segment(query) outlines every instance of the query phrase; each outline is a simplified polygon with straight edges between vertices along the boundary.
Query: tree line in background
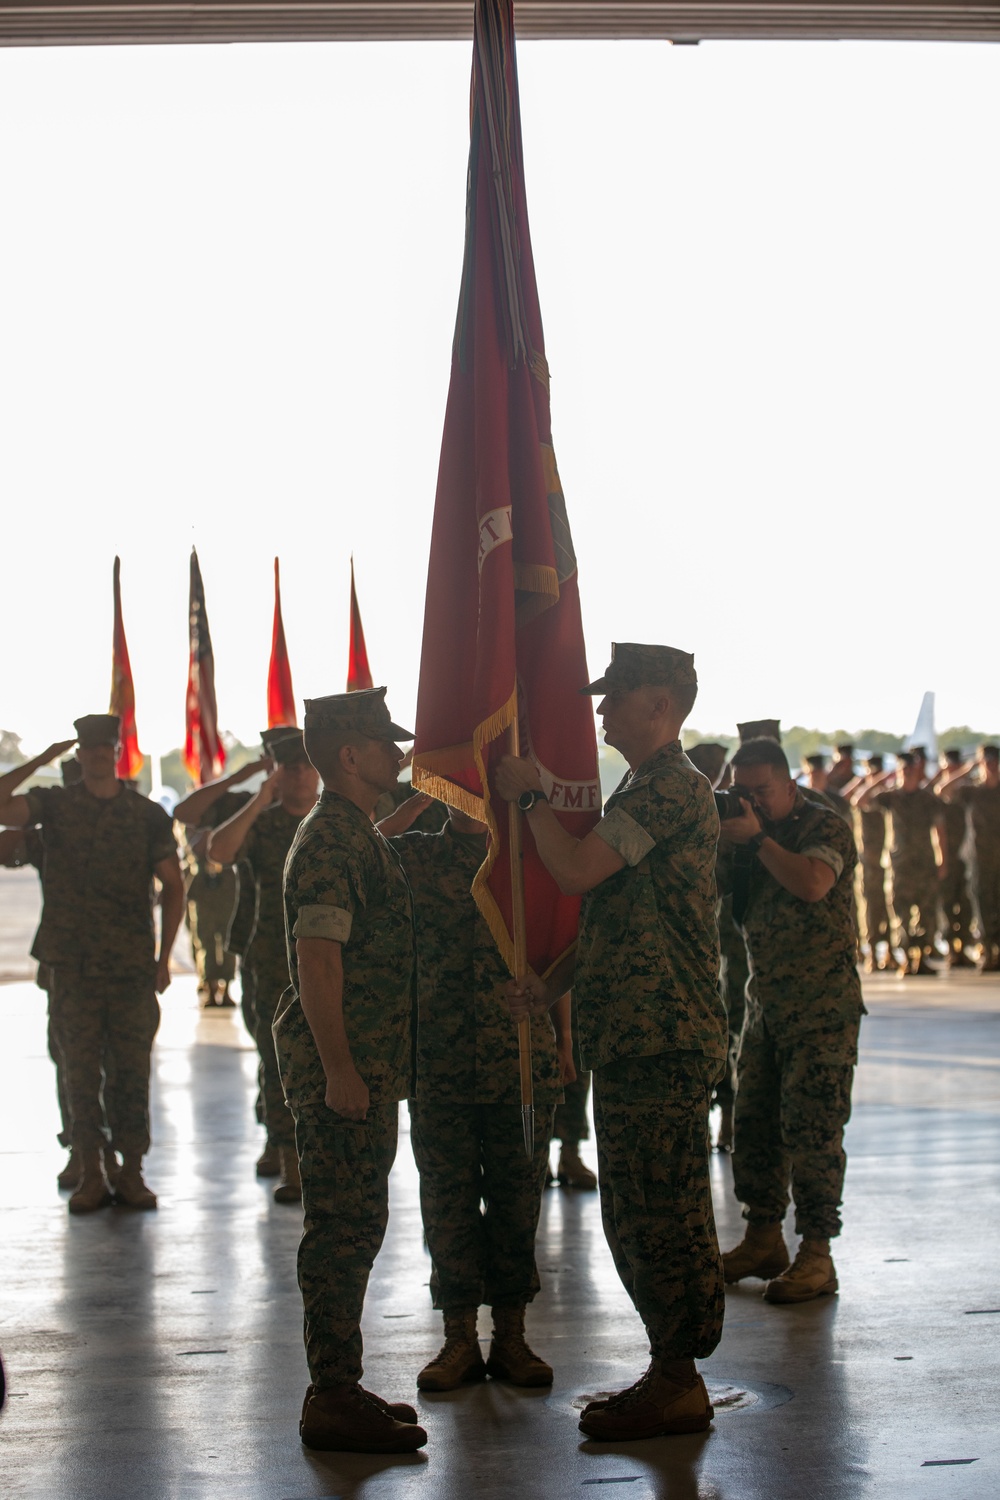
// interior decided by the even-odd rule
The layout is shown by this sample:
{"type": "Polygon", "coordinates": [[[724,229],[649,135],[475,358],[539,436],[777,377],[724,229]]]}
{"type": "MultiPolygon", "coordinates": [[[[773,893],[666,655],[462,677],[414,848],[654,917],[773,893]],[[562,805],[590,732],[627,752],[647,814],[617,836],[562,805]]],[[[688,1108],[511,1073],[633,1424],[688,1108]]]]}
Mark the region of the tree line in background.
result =
{"type": "MultiPolygon", "coordinates": [[[[874,729],[824,731],[797,726],[782,730],[783,744],[794,772],[806,756],[829,751],[839,743],[853,743],[859,752],[896,753],[903,747],[904,736],[874,729]]],[[[964,724],[938,731],[939,748],[954,747],[969,751],[982,742],[997,742],[1000,732],[988,732],[964,724]]],[[[182,747],[178,746],[160,759],[162,784],[183,796],[192,784],[183,763],[182,747]]],[[[233,735],[223,731],[222,737],[227,755],[226,772],[231,773],[260,756],[260,745],[246,746],[233,735]]],[[[23,763],[28,757],[21,751],[21,737],[9,730],[0,730],[0,770],[23,763]]],[[[738,736],[685,728],[683,739],[685,749],[704,741],[725,744],[731,752],[738,746],[738,736]]],[[[620,760],[616,753],[601,747],[602,769],[614,773],[620,760]]],[[[138,780],[138,789],[147,794],[151,791],[150,763],[148,757],[138,780]]]]}

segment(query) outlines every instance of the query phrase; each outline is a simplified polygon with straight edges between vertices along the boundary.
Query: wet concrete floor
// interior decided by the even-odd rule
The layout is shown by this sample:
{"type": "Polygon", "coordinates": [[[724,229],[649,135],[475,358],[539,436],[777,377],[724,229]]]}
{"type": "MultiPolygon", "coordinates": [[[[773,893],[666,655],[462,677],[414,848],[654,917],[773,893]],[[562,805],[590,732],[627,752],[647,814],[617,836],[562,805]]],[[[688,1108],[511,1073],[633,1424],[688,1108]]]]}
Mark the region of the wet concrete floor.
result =
{"type": "MultiPolygon", "coordinates": [[[[192,978],[174,980],[155,1050],[155,1145],[146,1163],[160,1211],[143,1216],[115,1209],[72,1220],[54,1182],[65,1155],[57,1145],[51,1067],[45,1052],[44,998],[26,981],[0,987],[0,1253],[3,1267],[0,1334],[11,1394],[0,1422],[0,1494],[19,1500],[393,1500],[403,1496],[432,1500],[563,1500],[595,1485],[631,1500],[849,1500],[873,1495],[915,1500],[995,1500],[1000,1494],[1000,983],[964,973],[953,980],[872,979],[851,1131],[844,1234],[836,1249],[841,1295],[795,1308],[770,1307],[753,1281],[730,1290],[723,1344],[702,1368],[718,1410],[709,1434],[617,1446],[581,1442],[577,1414],[586,1397],[631,1382],[646,1363],[642,1329],[618,1282],[602,1236],[596,1196],[548,1191],[537,1246],[543,1291],[529,1311],[530,1339],[557,1369],[552,1392],[518,1391],[492,1382],[441,1397],[416,1396],[414,1374],[440,1343],[440,1323],[430,1307],[415,1178],[403,1110],[389,1233],[373,1276],[365,1315],[366,1384],[389,1398],[414,1400],[431,1439],[423,1453],[402,1459],[307,1454],[298,1444],[297,1419],[306,1380],[294,1266],[300,1211],[272,1204],[269,1187],[253,1177],[261,1136],[251,1114],[256,1060],[237,1013],[199,1014],[192,978]]],[[[721,1243],[728,1248],[741,1233],[727,1158],[713,1159],[721,1243]]]]}

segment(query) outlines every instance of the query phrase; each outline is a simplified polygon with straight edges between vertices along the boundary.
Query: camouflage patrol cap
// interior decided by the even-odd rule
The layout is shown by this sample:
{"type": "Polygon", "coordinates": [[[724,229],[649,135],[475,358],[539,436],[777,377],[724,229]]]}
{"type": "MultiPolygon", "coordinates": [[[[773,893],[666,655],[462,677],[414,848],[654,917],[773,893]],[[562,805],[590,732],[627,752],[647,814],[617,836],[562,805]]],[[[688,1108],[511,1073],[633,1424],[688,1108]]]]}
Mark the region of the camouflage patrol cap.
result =
{"type": "Polygon", "coordinates": [[[762,738],[771,739],[781,744],[780,719],[761,719],[737,724],[741,745],[752,739],[762,738]]]}
{"type": "Polygon", "coordinates": [[[597,695],[610,691],[629,691],[641,686],[697,687],[697,678],[693,654],[669,646],[612,642],[612,659],[603,676],[580,690],[582,694],[597,695]]]}
{"type": "Polygon", "coordinates": [[[82,780],[83,770],[78,760],[74,755],[60,761],[60,770],[63,786],[67,787],[78,783],[82,780]]]}
{"type": "Polygon", "coordinates": [[[944,759],[951,765],[957,765],[962,764],[964,757],[961,749],[952,747],[944,750],[943,753],[944,759]]]}
{"type": "Polygon", "coordinates": [[[73,721],[79,743],[84,749],[106,744],[116,745],[120,738],[120,719],[117,715],[107,714],[90,714],[73,721]]]}
{"type": "Polygon", "coordinates": [[[803,757],[804,764],[812,769],[817,770],[825,769],[826,765],[826,756],[823,754],[814,754],[803,757]]]}
{"type": "Polygon", "coordinates": [[[855,748],[852,743],[842,743],[836,745],[835,748],[837,755],[844,758],[853,758],[855,748]]]}
{"type": "Polygon", "coordinates": [[[382,687],[333,695],[305,701],[305,730],[329,729],[358,731],[370,739],[387,741],[400,740],[409,741],[414,739],[414,733],[392,722],[385,701],[387,687],[382,687]]]}
{"type": "Polygon", "coordinates": [[[722,774],[728,754],[727,747],[721,744],[712,742],[701,742],[685,751],[688,758],[702,774],[706,776],[714,785],[722,774]]]}
{"type": "Polygon", "coordinates": [[[303,741],[303,731],[295,726],[274,726],[262,732],[261,738],[264,749],[279,765],[308,761],[303,741]]]}

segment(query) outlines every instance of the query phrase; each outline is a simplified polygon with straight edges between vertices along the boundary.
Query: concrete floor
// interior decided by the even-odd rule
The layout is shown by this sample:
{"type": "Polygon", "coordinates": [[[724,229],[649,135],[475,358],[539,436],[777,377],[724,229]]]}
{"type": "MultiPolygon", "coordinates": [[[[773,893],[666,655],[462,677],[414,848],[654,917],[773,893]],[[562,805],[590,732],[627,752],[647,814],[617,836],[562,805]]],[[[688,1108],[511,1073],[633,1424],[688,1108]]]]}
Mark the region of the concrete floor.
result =
{"type": "MultiPolygon", "coordinates": [[[[632,1381],[646,1364],[641,1327],[615,1276],[601,1233],[596,1196],[548,1192],[537,1247],[544,1290],[528,1314],[531,1339],[557,1370],[552,1392],[521,1392],[491,1382],[450,1396],[416,1397],[414,1374],[438,1346],[404,1110],[387,1241],[375,1268],[365,1318],[367,1385],[390,1398],[415,1400],[431,1438],[423,1453],[402,1459],[308,1455],[297,1442],[297,1417],[306,1380],[294,1266],[300,1212],[276,1206],[252,1172],[261,1134],[251,1119],[255,1059],[237,1014],[199,1015],[192,978],[178,977],[167,996],[155,1054],[155,1136],[147,1173],[162,1205],[155,1216],[112,1210],[72,1220],[53,1182],[65,1156],[56,1145],[51,1066],[45,1054],[43,997],[27,982],[0,987],[0,1111],[3,1290],[0,1329],[11,1394],[0,1422],[0,1493],[18,1500],[304,1500],[308,1497],[561,1500],[591,1485],[616,1485],[629,1500],[836,1500],[870,1496],[962,1500],[1000,1496],[998,1336],[1000,1329],[1000,983],[965,973],[956,980],[872,980],[849,1148],[845,1233],[837,1249],[841,1296],[794,1308],[768,1307],[756,1282],[729,1291],[725,1339],[703,1370],[718,1407],[711,1433],[620,1447],[581,1442],[575,1419],[586,1397],[632,1381]]],[[[720,1238],[726,1248],[740,1236],[728,1160],[714,1158],[720,1238]]]]}

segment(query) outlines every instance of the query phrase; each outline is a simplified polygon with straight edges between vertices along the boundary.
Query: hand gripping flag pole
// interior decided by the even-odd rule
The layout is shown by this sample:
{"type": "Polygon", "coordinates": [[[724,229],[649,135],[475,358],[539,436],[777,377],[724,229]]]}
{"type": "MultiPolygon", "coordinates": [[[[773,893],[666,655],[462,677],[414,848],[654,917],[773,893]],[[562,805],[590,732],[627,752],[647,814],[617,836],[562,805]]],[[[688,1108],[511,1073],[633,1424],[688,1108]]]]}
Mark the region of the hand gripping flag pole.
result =
{"type": "MultiPolygon", "coordinates": [[[[553,812],[570,835],[582,839],[601,811],[593,705],[579,691],[588,682],[575,555],[552,443],[548,374],[527,217],[511,0],[476,0],[465,251],[430,548],[413,765],[413,784],[487,824],[487,858],[474,879],[472,893],[502,957],[517,981],[530,971],[544,978],[574,949],[580,899],[563,895],[547,872],[517,808],[507,813],[493,786],[497,760],[507,749],[533,759],[553,812]]],[[[532,1023],[518,1026],[521,1092],[526,1149],[532,1150],[532,1023]]]]}

